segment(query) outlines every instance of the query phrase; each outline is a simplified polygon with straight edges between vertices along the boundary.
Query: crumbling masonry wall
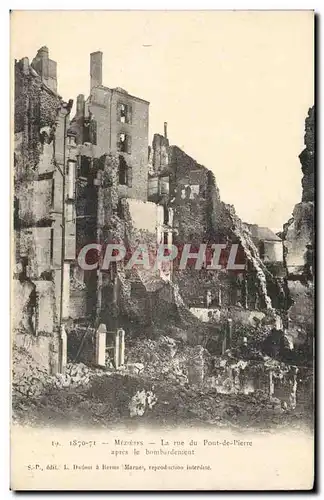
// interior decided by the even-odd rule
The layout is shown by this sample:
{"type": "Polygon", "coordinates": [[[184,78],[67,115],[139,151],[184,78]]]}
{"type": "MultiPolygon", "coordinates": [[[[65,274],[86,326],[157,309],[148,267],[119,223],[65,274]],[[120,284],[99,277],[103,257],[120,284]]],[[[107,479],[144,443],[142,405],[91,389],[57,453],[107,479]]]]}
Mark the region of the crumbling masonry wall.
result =
{"type": "MultiPolygon", "coordinates": [[[[169,195],[160,193],[160,197],[156,201],[167,207],[171,207],[174,212],[173,225],[174,233],[172,242],[180,247],[188,242],[193,245],[192,250],[201,243],[211,244],[215,243],[238,244],[238,252],[236,263],[246,263],[246,272],[241,274],[229,271],[223,272],[189,269],[183,270],[175,269],[173,275],[174,282],[179,285],[180,292],[187,304],[194,306],[201,306],[206,304],[206,294],[208,290],[212,292],[212,302],[223,307],[229,307],[245,302],[248,307],[252,309],[256,307],[268,309],[272,307],[271,298],[278,293],[278,283],[270,271],[264,266],[248,229],[237,216],[233,207],[223,203],[213,173],[193,159],[179,148],[175,146],[169,146],[169,141],[165,137],[155,134],[153,141],[152,149],[150,153],[151,169],[151,179],[158,175],[160,179],[169,177],[169,195]],[[274,285],[271,289],[271,297],[268,288],[268,284],[274,285]],[[245,287],[244,280],[245,276],[247,282],[245,287]]],[[[226,260],[225,251],[221,256],[226,260]]]]}
{"type": "Polygon", "coordinates": [[[305,137],[304,135],[305,148],[302,152],[299,157],[303,174],[302,181],[302,201],[295,206],[292,217],[284,226],[283,234],[285,251],[284,254],[288,276],[304,276],[306,280],[310,277],[311,269],[314,263],[313,251],[314,243],[314,181],[315,159],[315,108],[313,107],[308,110],[308,115],[305,121],[305,137]]]}
{"type": "MultiPolygon", "coordinates": [[[[15,136],[14,159],[15,207],[14,214],[15,256],[16,279],[22,270],[17,266],[24,257],[26,264],[26,278],[37,284],[38,280],[47,280],[48,298],[51,302],[52,312],[49,317],[52,321],[46,323],[42,321],[38,326],[43,328],[47,333],[53,329],[53,318],[55,314],[54,285],[51,269],[50,243],[51,227],[51,212],[53,205],[54,139],[55,127],[60,99],[57,95],[44,85],[40,77],[29,65],[29,59],[25,58],[15,64],[15,136]]],[[[18,327],[29,322],[23,317],[28,313],[28,308],[21,299],[21,295],[25,295],[29,285],[17,280],[14,284],[17,291],[14,309],[16,318],[22,318],[14,322],[18,327]]],[[[48,308],[42,304],[41,294],[37,293],[39,301],[38,308],[39,312],[38,319],[42,318],[48,308]]]]}
{"type": "Polygon", "coordinates": [[[53,61],[48,60],[48,51],[44,46],[38,53],[42,60],[39,64],[30,65],[27,57],[15,62],[15,130],[14,153],[14,272],[12,305],[13,309],[13,326],[16,344],[30,349],[34,361],[49,371],[58,370],[58,334],[57,329],[60,299],[62,218],[62,194],[63,178],[56,165],[63,165],[65,137],[64,120],[67,112],[63,107],[62,100],[56,92],[56,67],[53,61]]]}
{"type": "Polygon", "coordinates": [[[284,242],[284,259],[287,275],[287,286],[292,304],[289,310],[290,323],[289,327],[296,342],[308,344],[309,348],[312,343],[314,324],[314,292],[315,258],[314,254],[315,242],[315,229],[314,214],[315,192],[314,178],[315,164],[315,110],[314,105],[308,112],[305,122],[305,133],[304,138],[305,148],[299,156],[303,175],[302,180],[302,201],[295,205],[291,219],[284,225],[282,235],[284,242]]]}

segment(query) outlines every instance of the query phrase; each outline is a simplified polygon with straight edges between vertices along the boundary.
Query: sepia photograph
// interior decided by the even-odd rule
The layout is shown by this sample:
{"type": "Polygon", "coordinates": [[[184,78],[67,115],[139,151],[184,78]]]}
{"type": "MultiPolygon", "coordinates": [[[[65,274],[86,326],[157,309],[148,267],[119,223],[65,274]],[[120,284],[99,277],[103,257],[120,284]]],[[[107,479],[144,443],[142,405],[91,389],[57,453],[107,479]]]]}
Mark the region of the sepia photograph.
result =
{"type": "Polygon", "coordinates": [[[11,49],[11,490],[312,490],[314,481],[315,179],[314,12],[310,10],[262,11],[69,11],[15,10],[10,13],[11,49]]]}

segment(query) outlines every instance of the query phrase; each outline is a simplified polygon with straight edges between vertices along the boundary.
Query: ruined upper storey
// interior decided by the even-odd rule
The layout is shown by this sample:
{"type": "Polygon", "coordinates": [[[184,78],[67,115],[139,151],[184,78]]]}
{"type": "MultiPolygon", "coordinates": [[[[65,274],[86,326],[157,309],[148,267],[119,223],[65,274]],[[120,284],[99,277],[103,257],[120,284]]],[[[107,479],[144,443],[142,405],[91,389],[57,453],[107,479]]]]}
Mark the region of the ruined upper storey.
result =
{"type": "MultiPolygon", "coordinates": [[[[61,97],[57,94],[56,87],[52,81],[54,77],[48,78],[44,76],[49,73],[44,69],[48,65],[43,66],[44,60],[39,57],[40,52],[46,49],[42,48],[38,52],[31,65],[29,59],[25,57],[18,61],[15,61],[15,118],[14,116],[15,133],[20,132],[30,133],[32,128],[40,128],[54,125],[57,115],[57,111],[61,101],[61,97]],[[29,119],[29,125],[26,124],[29,119]]],[[[47,57],[46,61],[49,62],[48,55],[48,48],[47,50],[47,57]]],[[[56,62],[55,64],[55,75],[56,73],[56,62]]]]}
{"type": "Polygon", "coordinates": [[[88,160],[83,160],[85,165],[84,172],[91,167],[92,158],[99,158],[107,154],[115,154],[119,156],[120,164],[119,184],[125,197],[139,199],[145,201],[147,197],[148,155],[148,140],[149,102],[145,100],[130,94],[122,88],[110,88],[102,85],[102,53],[98,51],[90,54],[90,95],[86,100],[83,94],[78,95],[76,113],[71,123],[69,132],[74,134],[76,143],[79,147],[80,155],[88,160]]]}
{"type": "Polygon", "coordinates": [[[42,80],[53,92],[57,93],[57,65],[56,61],[49,59],[49,51],[47,47],[43,45],[38,51],[36,55],[31,64],[32,68],[35,70],[42,80]]]}

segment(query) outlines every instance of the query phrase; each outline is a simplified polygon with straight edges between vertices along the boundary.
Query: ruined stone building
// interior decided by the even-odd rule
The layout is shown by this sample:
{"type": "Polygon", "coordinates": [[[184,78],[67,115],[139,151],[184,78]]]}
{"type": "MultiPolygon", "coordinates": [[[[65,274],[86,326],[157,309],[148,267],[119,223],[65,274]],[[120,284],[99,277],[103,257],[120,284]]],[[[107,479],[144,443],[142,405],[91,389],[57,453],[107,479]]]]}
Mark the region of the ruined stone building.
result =
{"type": "Polygon", "coordinates": [[[14,284],[13,288],[14,330],[31,333],[32,342],[54,371],[59,369],[60,357],[59,325],[69,320],[94,325],[105,323],[110,330],[119,327],[132,330],[133,324],[150,325],[159,316],[165,319],[171,311],[181,308],[189,314],[189,307],[228,309],[232,307],[264,310],[281,307],[277,299],[283,292],[280,283],[283,261],[281,239],[267,228],[244,224],[237,216],[233,207],[222,202],[213,173],[176,146],[169,145],[166,122],[163,135],[155,134],[151,146],[148,137],[149,102],[122,89],[105,87],[102,81],[102,52],[95,52],[90,55],[90,95],[86,98],[81,94],[77,97],[75,115],[70,117],[72,101],[65,103],[57,93],[56,63],[49,59],[48,48],[42,47],[30,64],[27,58],[15,62],[14,215],[14,284]],[[177,261],[164,269],[126,269],[122,261],[102,272],[103,250],[108,243],[123,243],[131,251],[139,244],[148,244],[154,252],[158,244],[176,245],[179,250],[190,242],[193,251],[201,244],[223,243],[225,247],[222,260],[228,262],[230,246],[237,245],[236,263],[245,265],[240,271],[228,271],[225,266],[220,271],[196,270],[192,266],[180,271],[177,261]],[[94,243],[102,246],[102,251],[87,254],[88,269],[81,269],[77,260],[81,250],[94,243]]]}
{"type": "Polygon", "coordinates": [[[200,244],[207,244],[207,250],[215,243],[225,244],[226,248],[222,251],[220,260],[223,265],[220,271],[211,271],[204,268],[199,271],[195,270],[193,265],[184,270],[177,269],[173,274],[173,281],[178,284],[181,295],[189,307],[204,307],[229,308],[237,306],[247,309],[268,309],[275,302],[280,288],[277,278],[283,276],[282,240],[269,229],[249,224],[244,224],[237,216],[233,207],[222,203],[213,172],[201,165],[178,147],[169,145],[166,126],[164,136],[155,133],[150,151],[150,163],[148,193],[149,199],[163,205],[167,214],[168,209],[172,211],[173,243],[180,249],[185,244],[191,243],[193,252],[198,250],[200,244]],[[231,271],[226,268],[230,247],[237,244],[236,264],[244,265],[244,269],[239,271],[231,271]]]}
{"type": "MultiPolygon", "coordinates": [[[[18,331],[42,335],[33,340],[39,355],[44,357],[44,365],[50,363],[53,370],[57,370],[59,361],[59,339],[55,333],[62,319],[68,315],[70,263],[75,260],[75,193],[74,189],[75,159],[74,150],[68,146],[67,131],[72,101],[65,103],[57,93],[56,70],[56,63],[50,59],[47,47],[41,47],[31,63],[26,57],[15,63],[14,168],[14,220],[13,267],[14,273],[12,306],[13,310],[13,327],[18,331]]],[[[23,338],[17,334],[17,344],[23,338]]]]}
{"type": "Polygon", "coordinates": [[[71,124],[70,131],[74,132],[80,158],[80,177],[87,177],[93,166],[94,161],[109,153],[117,156],[119,164],[118,179],[118,196],[147,201],[147,167],[149,103],[143,99],[131,95],[123,89],[119,88],[110,89],[102,84],[102,52],[95,52],[90,55],[90,96],[85,100],[83,95],[78,95],[76,114],[71,124]]]}
{"type": "MultiPolygon", "coordinates": [[[[90,95],[86,100],[83,95],[78,95],[76,113],[71,122],[68,132],[73,137],[78,153],[78,162],[76,182],[77,201],[76,206],[77,252],[86,245],[95,242],[102,244],[124,242],[130,250],[137,242],[150,244],[156,246],[164,219],[163,207],[148,199],[148,133],[149,103],[145,100],[129,94],[126,90],[119,88],[110,89],[102,84],[102,52],[95,52],[90,55],[90,95]]],[[[135,304],[144,310],[151,309],[142,292],[149,292],[155,287],[156,276],[143,272],[125,274],[122,263],[106,273],[99,271],[82,271],[76,262],[71,271],[70,317],[74,319],[89,318],[96,322],[104,321],[113,327],[122,313],[120,309],[120,303],[124,303],[124,312],[135,304]],[[134,297],[132,304],[121,300],[122,295],[129,298],[134,297]]]]}

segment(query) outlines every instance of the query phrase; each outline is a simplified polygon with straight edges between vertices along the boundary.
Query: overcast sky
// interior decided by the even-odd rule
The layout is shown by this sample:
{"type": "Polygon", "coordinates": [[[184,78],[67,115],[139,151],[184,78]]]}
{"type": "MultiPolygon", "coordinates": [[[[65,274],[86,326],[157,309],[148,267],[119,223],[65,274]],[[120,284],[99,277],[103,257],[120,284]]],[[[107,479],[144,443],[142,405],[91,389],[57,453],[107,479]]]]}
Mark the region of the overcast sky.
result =
{"type": "Polygon", "coordinates": [[[50,57],[58,62],[58,91],[66,101],[82,93],[89,95],[89,53],[98,50],[103,51],[103,84],[109,87],[122,87],[132,94],[150,101],[150,142],[154,132],[163,133],[163,122],[167,120],[170,143],[176,145],[215,173],[222,200],[235,205],[238,215],[245,221],[262,225],[278,230],[290,218],[294,205],[301,200],[301,170],[298,156],[303,148],[304,122],[309,107],[313,106],[313,15],[310,11],[274,12],[186,12],[33,11],[12,13],[12,58],[33,57],[42,45],[49,47],[50,57]]]}

